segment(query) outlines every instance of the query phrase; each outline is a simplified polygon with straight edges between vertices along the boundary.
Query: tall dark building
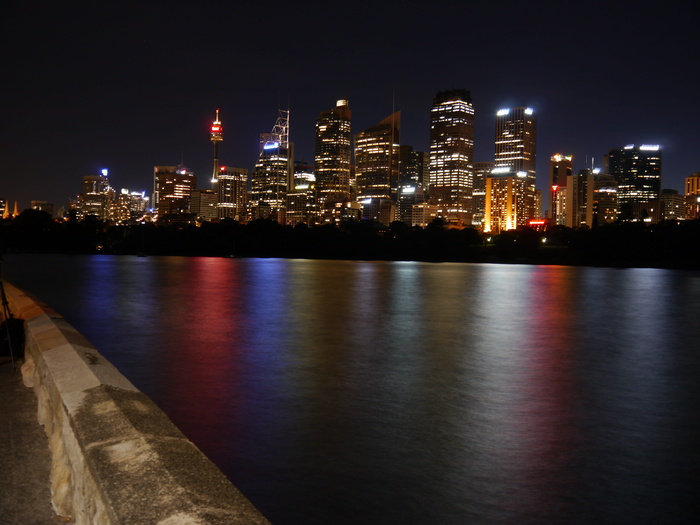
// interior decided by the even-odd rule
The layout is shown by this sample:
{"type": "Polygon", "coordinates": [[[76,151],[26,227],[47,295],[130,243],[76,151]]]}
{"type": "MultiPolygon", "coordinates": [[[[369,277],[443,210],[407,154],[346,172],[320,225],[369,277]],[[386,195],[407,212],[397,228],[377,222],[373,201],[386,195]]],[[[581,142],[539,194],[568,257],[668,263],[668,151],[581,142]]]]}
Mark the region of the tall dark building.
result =
{"type": "Polygon", "coordinates": [[[322,112],[316,121],[315,160],[315,169],[317,199],[320,206],[330,205],[349,199],[350,195],[350,179],[352,144],[351,125],[351,113],[347,100],[338,100],[335,108],[322,112]]]}
{"type": "Polygon", "coordinates": [[[662,159],[660,145],[628,145],[620,149],[611,149],[605,157],[603,170],[618,182],[618,201],[623,219],[640,219],[639,213],[643,213],[644,204],[658,200],[661,192],[661,179],[662,159]]]}
{"type": "Polygon", "coordinates": [[[471,225],[472,205],[474,150],[474,109],[469,90],[452,90],[437,93],[434,99],[431,114],[430,147],[429,191],[430,201],[438,206],[441,216],[449,220],[471,225]]]}

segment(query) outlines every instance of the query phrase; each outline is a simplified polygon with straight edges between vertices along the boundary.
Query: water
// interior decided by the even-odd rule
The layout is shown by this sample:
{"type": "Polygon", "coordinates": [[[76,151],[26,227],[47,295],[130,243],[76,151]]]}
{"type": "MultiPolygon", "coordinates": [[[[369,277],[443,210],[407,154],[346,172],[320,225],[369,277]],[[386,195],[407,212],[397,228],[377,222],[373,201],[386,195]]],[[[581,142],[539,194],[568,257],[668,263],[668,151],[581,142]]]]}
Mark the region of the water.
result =
{"type": "Polygon", "coordinates": [[[211,258],[6,255],[2,271],[11,282],[40,296],[79,329],[137,386],[150,396],[275,524],[352,524],[695,523],[700,471],[700,274],[667,270],[546,267],[529,266],[211,258]]]}

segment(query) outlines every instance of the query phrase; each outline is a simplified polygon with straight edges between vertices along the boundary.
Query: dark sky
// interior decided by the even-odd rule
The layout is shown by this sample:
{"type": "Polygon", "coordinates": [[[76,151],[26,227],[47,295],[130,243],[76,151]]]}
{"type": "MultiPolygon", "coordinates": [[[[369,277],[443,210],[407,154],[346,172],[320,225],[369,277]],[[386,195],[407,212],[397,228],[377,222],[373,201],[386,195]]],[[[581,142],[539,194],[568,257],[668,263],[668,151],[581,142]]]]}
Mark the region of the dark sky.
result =
{"type": "Polygon", "coordinates": [[[291,138],[296,144],[298,160],[313,161],[314,118],[341,98],[349,98],[355,134],[391,114],[393,104],[402,111],[402,142],[423,151],[428,148],[429,112],[436,91],[459,88],[471,90],[476,112],[476,161],[493,160],[495,113],[500,107],[527,105],[535,109],[538,119],[538,187],[545,186],[547,161],[553,153],[572,153],[576,171],[594,156],[597,166],[607,150],[628,144],[657,143],[663,146],[663,186],[683,191],[683,178],[700,170],[700,106],[698,99],[700,60],[697,14],[689,2],[496,2],[408,1],[301,2],[200,0],[196,1],[45,2],[13,0],[0,17],[2,79],[0,97],[0,196],[28,207],[30,199],[47,200],[61,206],[80,191],[82,176],[109,169],[111,186],[152,192],[152,166],[180,164],[181,160],[199,176],[200,187],[208,187],[213,153],[207,130],[217,107],[226,132],[220,155],[223,164],[251,168],[256,159],[259,133],[271,131],[279,107],[291,109],[291,138]]]}

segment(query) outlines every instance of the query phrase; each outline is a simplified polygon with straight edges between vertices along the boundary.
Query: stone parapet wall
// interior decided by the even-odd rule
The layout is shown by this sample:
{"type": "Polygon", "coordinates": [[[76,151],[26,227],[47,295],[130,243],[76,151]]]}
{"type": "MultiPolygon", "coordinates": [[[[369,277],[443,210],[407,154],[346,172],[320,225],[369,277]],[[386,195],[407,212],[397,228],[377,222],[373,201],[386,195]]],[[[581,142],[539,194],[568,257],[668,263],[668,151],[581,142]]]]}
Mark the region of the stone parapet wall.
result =
{"type": "Polygon", "coordinates": [[[5,282],[5,288],[12,315],[25,320],[25,360],[22,369],[24,383],[35,390],[38,401],[38,419],[47,432],[52,459],[51,472],[52,503],[56,513],[79,524],[160,524],[164,525],[193,524],[265,524],[269,523],[209,460],[186,438],[151,400],[137,389],[81,334],[45,304],[5,282]]]}

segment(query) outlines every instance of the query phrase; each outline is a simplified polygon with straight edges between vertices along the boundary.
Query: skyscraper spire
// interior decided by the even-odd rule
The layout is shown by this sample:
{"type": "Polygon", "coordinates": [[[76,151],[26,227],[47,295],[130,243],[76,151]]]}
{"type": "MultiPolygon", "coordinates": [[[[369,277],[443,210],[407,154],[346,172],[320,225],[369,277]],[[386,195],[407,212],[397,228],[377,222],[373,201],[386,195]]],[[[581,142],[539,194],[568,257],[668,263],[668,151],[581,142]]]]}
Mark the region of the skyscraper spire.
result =
{"type": "Polygon", "coordinates": [[[219,163],[219,156],[218,151],[219,147],[219,143],[223,141],[223,128],[219,119],[219,109],[216,109],[215,121],[211,125],[210,139],[214,145],[214,158],[213,173],[211,181],[212,183],[216,183],[218,179],[219,163]]]}

